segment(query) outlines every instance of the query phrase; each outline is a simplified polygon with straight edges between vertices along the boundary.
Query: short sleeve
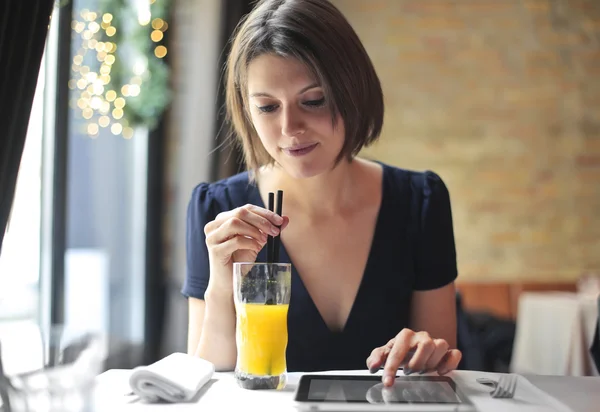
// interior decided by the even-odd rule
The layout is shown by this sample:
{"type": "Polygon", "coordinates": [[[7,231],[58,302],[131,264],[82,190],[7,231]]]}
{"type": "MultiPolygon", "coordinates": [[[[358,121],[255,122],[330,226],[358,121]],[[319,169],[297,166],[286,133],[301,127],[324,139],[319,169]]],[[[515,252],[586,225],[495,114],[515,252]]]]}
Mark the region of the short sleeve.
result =
{"type": "Polygon", "coordinates": [[[423,176],[422,193],[422,202],[420,210],[420,218],[417,239],[417,251],[416,262],[417,269],[414,290],[431,290],[447,285],[456,279],[458,273],[457,268],[456,253],[450,199],[448,189],[440,177],[431,171],[426,171],[423,176]]]}
{"type": "Polygon", "coordinates": [[[182,291],[183,296],[204,299],[204,294],[208,285],[209,277],[209,266],[208,251],[205,242],[204,226],[209,222],[213,220],[219,212],[217,203],[212,189],[210,185],[206,183],[202,183],[193,190],[187,209],[186,232],[186,275],[182,291]]]}

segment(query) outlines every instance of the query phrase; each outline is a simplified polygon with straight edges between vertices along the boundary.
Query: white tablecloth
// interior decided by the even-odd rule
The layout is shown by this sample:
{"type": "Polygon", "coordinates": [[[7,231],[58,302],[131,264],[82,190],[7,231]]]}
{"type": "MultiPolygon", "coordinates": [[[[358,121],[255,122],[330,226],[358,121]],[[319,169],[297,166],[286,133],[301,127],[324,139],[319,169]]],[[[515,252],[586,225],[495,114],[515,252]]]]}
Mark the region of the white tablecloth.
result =
{"type": "Polygon", "coordinates": [[[589,350],[591,346],[598,318],[598,304],[595,296],[564,292],[527,292],[520,295],[516,328],[516,332],[511,363],[511,371],[518,373],[571,376],[599,376],[589,350]]]}
{"type": "MultiPolygon", "coordinates": [[[[293,394],[301,373],[290,373],[288,386],[283,391],[253,391],[241,389],[235,381],[231,373],[216,373],[211,381],[199,393],[192,404],[145,404],[130,394],[128,383],[129,370],[110,370],[97,377],[96,403],[98,411],[152,411],[159,412],[192,411],[213,412],[231,410],[250,412],[291,412],[296,410],[293,404],[293,394]]],[[[489,396],[490,389],[475,382],[476,377],[498,378],[499,374],[471,371],[456,371],[449,375],[478,408],[482,412],[520,411],[534,412],[563,411],[586,412],[598,411],[600,400],[600,378],[548,377],[520,377],[515,399],[494,399],[489,396]]],[[[368,371],[349,371],[339,372],[331,371],[330,374],[340,373],[364,374],[368,371]]]]}

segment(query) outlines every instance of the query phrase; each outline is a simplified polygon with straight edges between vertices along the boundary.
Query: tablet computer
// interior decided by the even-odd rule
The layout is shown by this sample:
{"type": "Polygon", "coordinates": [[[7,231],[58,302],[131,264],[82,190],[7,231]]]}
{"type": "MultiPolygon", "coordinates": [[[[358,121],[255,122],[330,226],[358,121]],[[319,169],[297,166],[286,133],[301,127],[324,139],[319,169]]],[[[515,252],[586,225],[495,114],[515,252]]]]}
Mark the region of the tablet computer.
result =
{"type": "Polygon", "coordinates": [[[310,411],[434,411],[444,412],[448,411],[469,412],[476,411],[475,407],[466,396],[465,397],[451,378],[444,376],[397,376],[393,386],[384,388],[379,375],[329,375],[307,374],[301,376],[294,398],[296,409],[310,411]]]}

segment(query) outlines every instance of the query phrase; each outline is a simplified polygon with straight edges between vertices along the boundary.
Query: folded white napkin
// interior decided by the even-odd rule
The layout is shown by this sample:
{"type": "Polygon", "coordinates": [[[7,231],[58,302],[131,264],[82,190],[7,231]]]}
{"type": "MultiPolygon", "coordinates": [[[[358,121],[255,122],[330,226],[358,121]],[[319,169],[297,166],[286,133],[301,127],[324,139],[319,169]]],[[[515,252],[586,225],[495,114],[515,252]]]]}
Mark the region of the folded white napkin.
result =
{"type": "Polygon", "coordinates": [[[129,381],[132,391],[143,400],[150,402],[156,402],[161,400],[173,403],[190,401],[211,378],[215,370],[214,366],[211,362],[183,353],[174,353],[150,365],[137,367],[132,372],[129,381]]]}

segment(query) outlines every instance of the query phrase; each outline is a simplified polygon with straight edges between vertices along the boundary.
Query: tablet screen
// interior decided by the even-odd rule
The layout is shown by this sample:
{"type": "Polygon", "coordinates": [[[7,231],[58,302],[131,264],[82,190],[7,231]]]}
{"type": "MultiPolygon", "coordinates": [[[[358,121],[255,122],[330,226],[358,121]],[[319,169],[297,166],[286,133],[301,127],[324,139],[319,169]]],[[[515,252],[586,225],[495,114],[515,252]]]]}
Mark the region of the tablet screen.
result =
{"type": "Polygon", "coordinates": [[[342,402],[380,404],[417,403],[452,404],[458,404],[462,403],[460,396],[456,392],[454,383],[450,378],[437,376],[409,377],[397,377],[393,387],[384,387],[379,376],[327,376],[311,375],[302,379],[297,392],[297,400],[308,402],[342,402]]]}

